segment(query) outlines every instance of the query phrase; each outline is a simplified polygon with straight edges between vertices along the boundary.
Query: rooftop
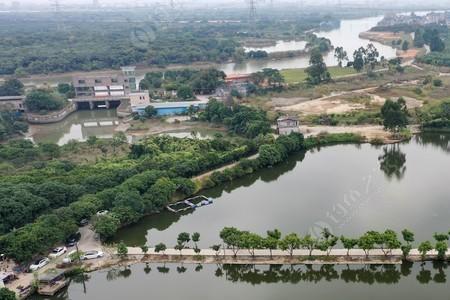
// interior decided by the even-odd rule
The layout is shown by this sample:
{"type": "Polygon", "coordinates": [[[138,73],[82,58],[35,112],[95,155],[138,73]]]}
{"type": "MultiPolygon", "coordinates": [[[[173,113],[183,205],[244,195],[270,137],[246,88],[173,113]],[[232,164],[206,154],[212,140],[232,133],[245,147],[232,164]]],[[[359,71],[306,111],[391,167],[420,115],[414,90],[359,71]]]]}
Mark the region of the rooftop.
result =
{"type": "Polygon", "coordinates": [[[23,96],[1,96],[0,99],[0,101],[18,101],[23,100],[27,97],[23,96]]]}

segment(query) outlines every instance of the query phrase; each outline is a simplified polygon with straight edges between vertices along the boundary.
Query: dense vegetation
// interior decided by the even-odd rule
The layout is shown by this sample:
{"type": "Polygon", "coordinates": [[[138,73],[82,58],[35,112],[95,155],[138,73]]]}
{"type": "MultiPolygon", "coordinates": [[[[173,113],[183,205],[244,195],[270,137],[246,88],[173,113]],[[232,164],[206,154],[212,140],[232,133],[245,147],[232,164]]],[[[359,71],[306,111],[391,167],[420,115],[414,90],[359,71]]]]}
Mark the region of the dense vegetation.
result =
{"type": "Polygon", "coordinates": [[[0,84],[0,97],[3,96],[16,96],[23,95],[24,91],[24,86],[19,80],[15,79],[8,79],[2,84],[0,84]]]}
{"type": "Polygon", "coordinates": [[[419,117],[423,128],[427,129],[440,130],[450,130],[450,101],[445,101],[437,105],[432,107],[427,110],[423,110],[419,112],[419,117]]]}
{"type": "Polygon", "coordinates": [[[162,95],[158,92],[159,90],[172,91],[176,91],[178,98],[185,99],[192,98],[192,94],[211,94],[222,84],[225,77],[225,73],[216,69],[197,70],[193,69],[184,69],[182,70],[170,70],[163,72],[155,72],[147,73],[144,78],[140,83],[141,90],[142,89],[150,90],[153,97],[161,97],[162,95]]]}
{"type": "MultiPolygon", "coordinates": [[[[26,142],[11,142],[2,148],[0,153],[6,159],[11,150],[22,152],[25,157],[33,157],[33,168],[22,172],[10,172],[2,177],[1,186],[1,233],[5,234],[0,239],[1,252],[20,261],[29,260],[35,253],[44,252],[54,244],[63,240],[69,235],[77,230],[77,222],[84,218],[89,218],[101,209],[107,209],[113,212],[97,221],[96,229],[105,238],[110,237],[119,226],[131,223],[139,219],[142,215],[161,210],[175,194],[188,196],[196,190],[195,185],[187,178],[250,154],[258,149],[253,142],[233,142],[222,139],[206,140],[178,139],[165,136],[151,138],[139,144],[131,146],[128,157],[100,161],[95,164],[86,164],[78,165],[56,159],[49,161],[41,160],[44,145],[38,147],[26,142]]],[[[59,147],[54,145],[52,150],[57,151],[59,147]]]]}
{"type": "Polygon", "coordinates": [[[209,103],[205,111],[200,113],[199,119],[205,121],[216,123],[224,123],[229,129],[231,131],[238,134],[244,135],[250,138],[253,138],[261,134],[267,134],[270,130],[270,123],[267,118],[265,111],[251,107],[241,105],[237,105],[233,107],[228,107],[222,102],[212,99],[209,103]]]}
{"type": "Polygon", "coordinates": [[[188,11],[169,11],[161,7],[155,10],[121,11],[98,14],[94,12],[62,12],[56,17],[47,13],[31,14],[1,14],[0,19],[0,74],[37,74],[53,72],[87,71],[138,64],[162,66],[169,64],[185,64],[204,61],[215,62],[223,62],[234,58],[244,41],[258,39],[291,39],[303,37],[305,31],[319,26],[323,22],[335,22],[330,16],[315,14],[301,15],[285,14],[282,21],[277,17],[263,19],[250,31],[246,12],[233,12],[228,15],[222,10],[220,19],[225,17],[236,22],[207,22],[211,16],[211,11],[201,13],[188,11]]]}
{"type": "Polygon", "coordinates": [[[0,111],[0,141],[4,141],[14,136],[15,135],[20,134],[28,130],[28,125],[24,120],[22,115],[16,112],[6,111],[0,111]]]}

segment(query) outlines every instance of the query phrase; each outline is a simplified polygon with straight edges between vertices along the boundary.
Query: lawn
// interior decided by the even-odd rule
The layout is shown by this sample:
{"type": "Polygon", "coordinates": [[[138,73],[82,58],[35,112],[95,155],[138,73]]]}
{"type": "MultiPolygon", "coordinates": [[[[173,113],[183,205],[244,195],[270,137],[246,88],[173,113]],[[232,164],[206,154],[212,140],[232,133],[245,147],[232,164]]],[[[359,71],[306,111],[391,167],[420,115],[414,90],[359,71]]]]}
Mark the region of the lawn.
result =
{"type": "MultiPolygon", "coordinates": [[[[300,69],[286,69],[281,71],[281,72],[285,79],[286,83],[290,84],[302,82],[306,80],[307,76],[307,75],[304,68],[300,69]]],[[[343,76],[356,74],[357,72],[352,68],[343,68],[336,66],[332,67],[329,67],[328,69],[330,73],[332,78],[342,77],[343,76]]]]}

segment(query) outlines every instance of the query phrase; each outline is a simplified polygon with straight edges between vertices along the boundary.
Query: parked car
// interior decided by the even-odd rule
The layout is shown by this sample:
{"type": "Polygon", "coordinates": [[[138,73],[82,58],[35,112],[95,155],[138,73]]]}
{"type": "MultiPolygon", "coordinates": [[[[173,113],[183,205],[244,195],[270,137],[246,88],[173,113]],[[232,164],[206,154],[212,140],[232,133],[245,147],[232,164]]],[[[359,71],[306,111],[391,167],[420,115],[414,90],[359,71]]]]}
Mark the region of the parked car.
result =
{"type": "Polygon", "coordinates": [[[73,258],[72,258],[75,253],[78,251],[75,250],[70,251],[68,254],[67,254],[65,258],[63,258],[63,263],[68,264],[73,262],[73,258]]]}
{"type": "Polygon", "coordinates": [[[49,258],[55,258],[60,256],[67,252],[67,248],[65,247],[58,247],[54,249],[53,249],[51,253],[49,254],[49,258]]]}
{"type": "Polygon", "coordinates": [[[79,222],[79,226],[81,226],[81,227],[85,226],[89,224],[89,220],[87,219],[83,219],[79,222]]]}
{"type": "Polygon", "coordinates": [[[99,211],[95,214],[98,216],[103,216],[108,214],[110,212],[107,210],[103,210],[99,211]]]}
{"type": "Polygon", "coordinates": [[[75,246],[78,241],[79,241],[81,237],[81,233],[77,232],[77,233],[70,236],[69,237],[66,241],[66,245],[67,247],[71,247],[75,246]]]}
{"type": "Polygon", "coordinates": [[[47,258],[41,258],[37,260],[31,265],[30,265],[29,269],[31,272],[38,271],[36,270],[40,269],[48,264],[50,260],[47,258]]]}
{"type": "Polygon", "coordinates": [[[93,251],[88,251],[84,253],[81,257],[82,260],[88,260],[93,259],[100,258],[104,256],[104,253],[102,251],[96,250],[91,250],[93,251]]]}

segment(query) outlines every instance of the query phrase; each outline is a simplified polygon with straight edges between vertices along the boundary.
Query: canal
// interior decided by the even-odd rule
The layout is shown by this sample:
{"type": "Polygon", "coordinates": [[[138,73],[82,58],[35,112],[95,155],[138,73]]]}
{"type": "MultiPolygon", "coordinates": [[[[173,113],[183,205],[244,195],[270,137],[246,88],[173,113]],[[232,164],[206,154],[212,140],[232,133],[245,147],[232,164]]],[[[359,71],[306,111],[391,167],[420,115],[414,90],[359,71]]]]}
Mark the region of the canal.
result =
{"type": "Polygon", "coordinates": [[[449,270],[446,264],[435,263],[417,264],[406,263],[400,266],[335,266],[331,265],[317,266],[282,266],[190,265],[168,264],[164,265],[142,264],[99,271],[88,274],[82,278],[74,278],[69,288],[53,298],[31,297],[35,300],[47,299],[56,300],[81,300],[108,299],[112,300],[135,299],[187,299],[206,300],[210,299],[221,300],[238,299],[261,300],[284,299],[288,300],[295,299],[321,300],[328,299],[392,299],[403,300],[436,299],[448,299],[448,280],[449,270]]]}

